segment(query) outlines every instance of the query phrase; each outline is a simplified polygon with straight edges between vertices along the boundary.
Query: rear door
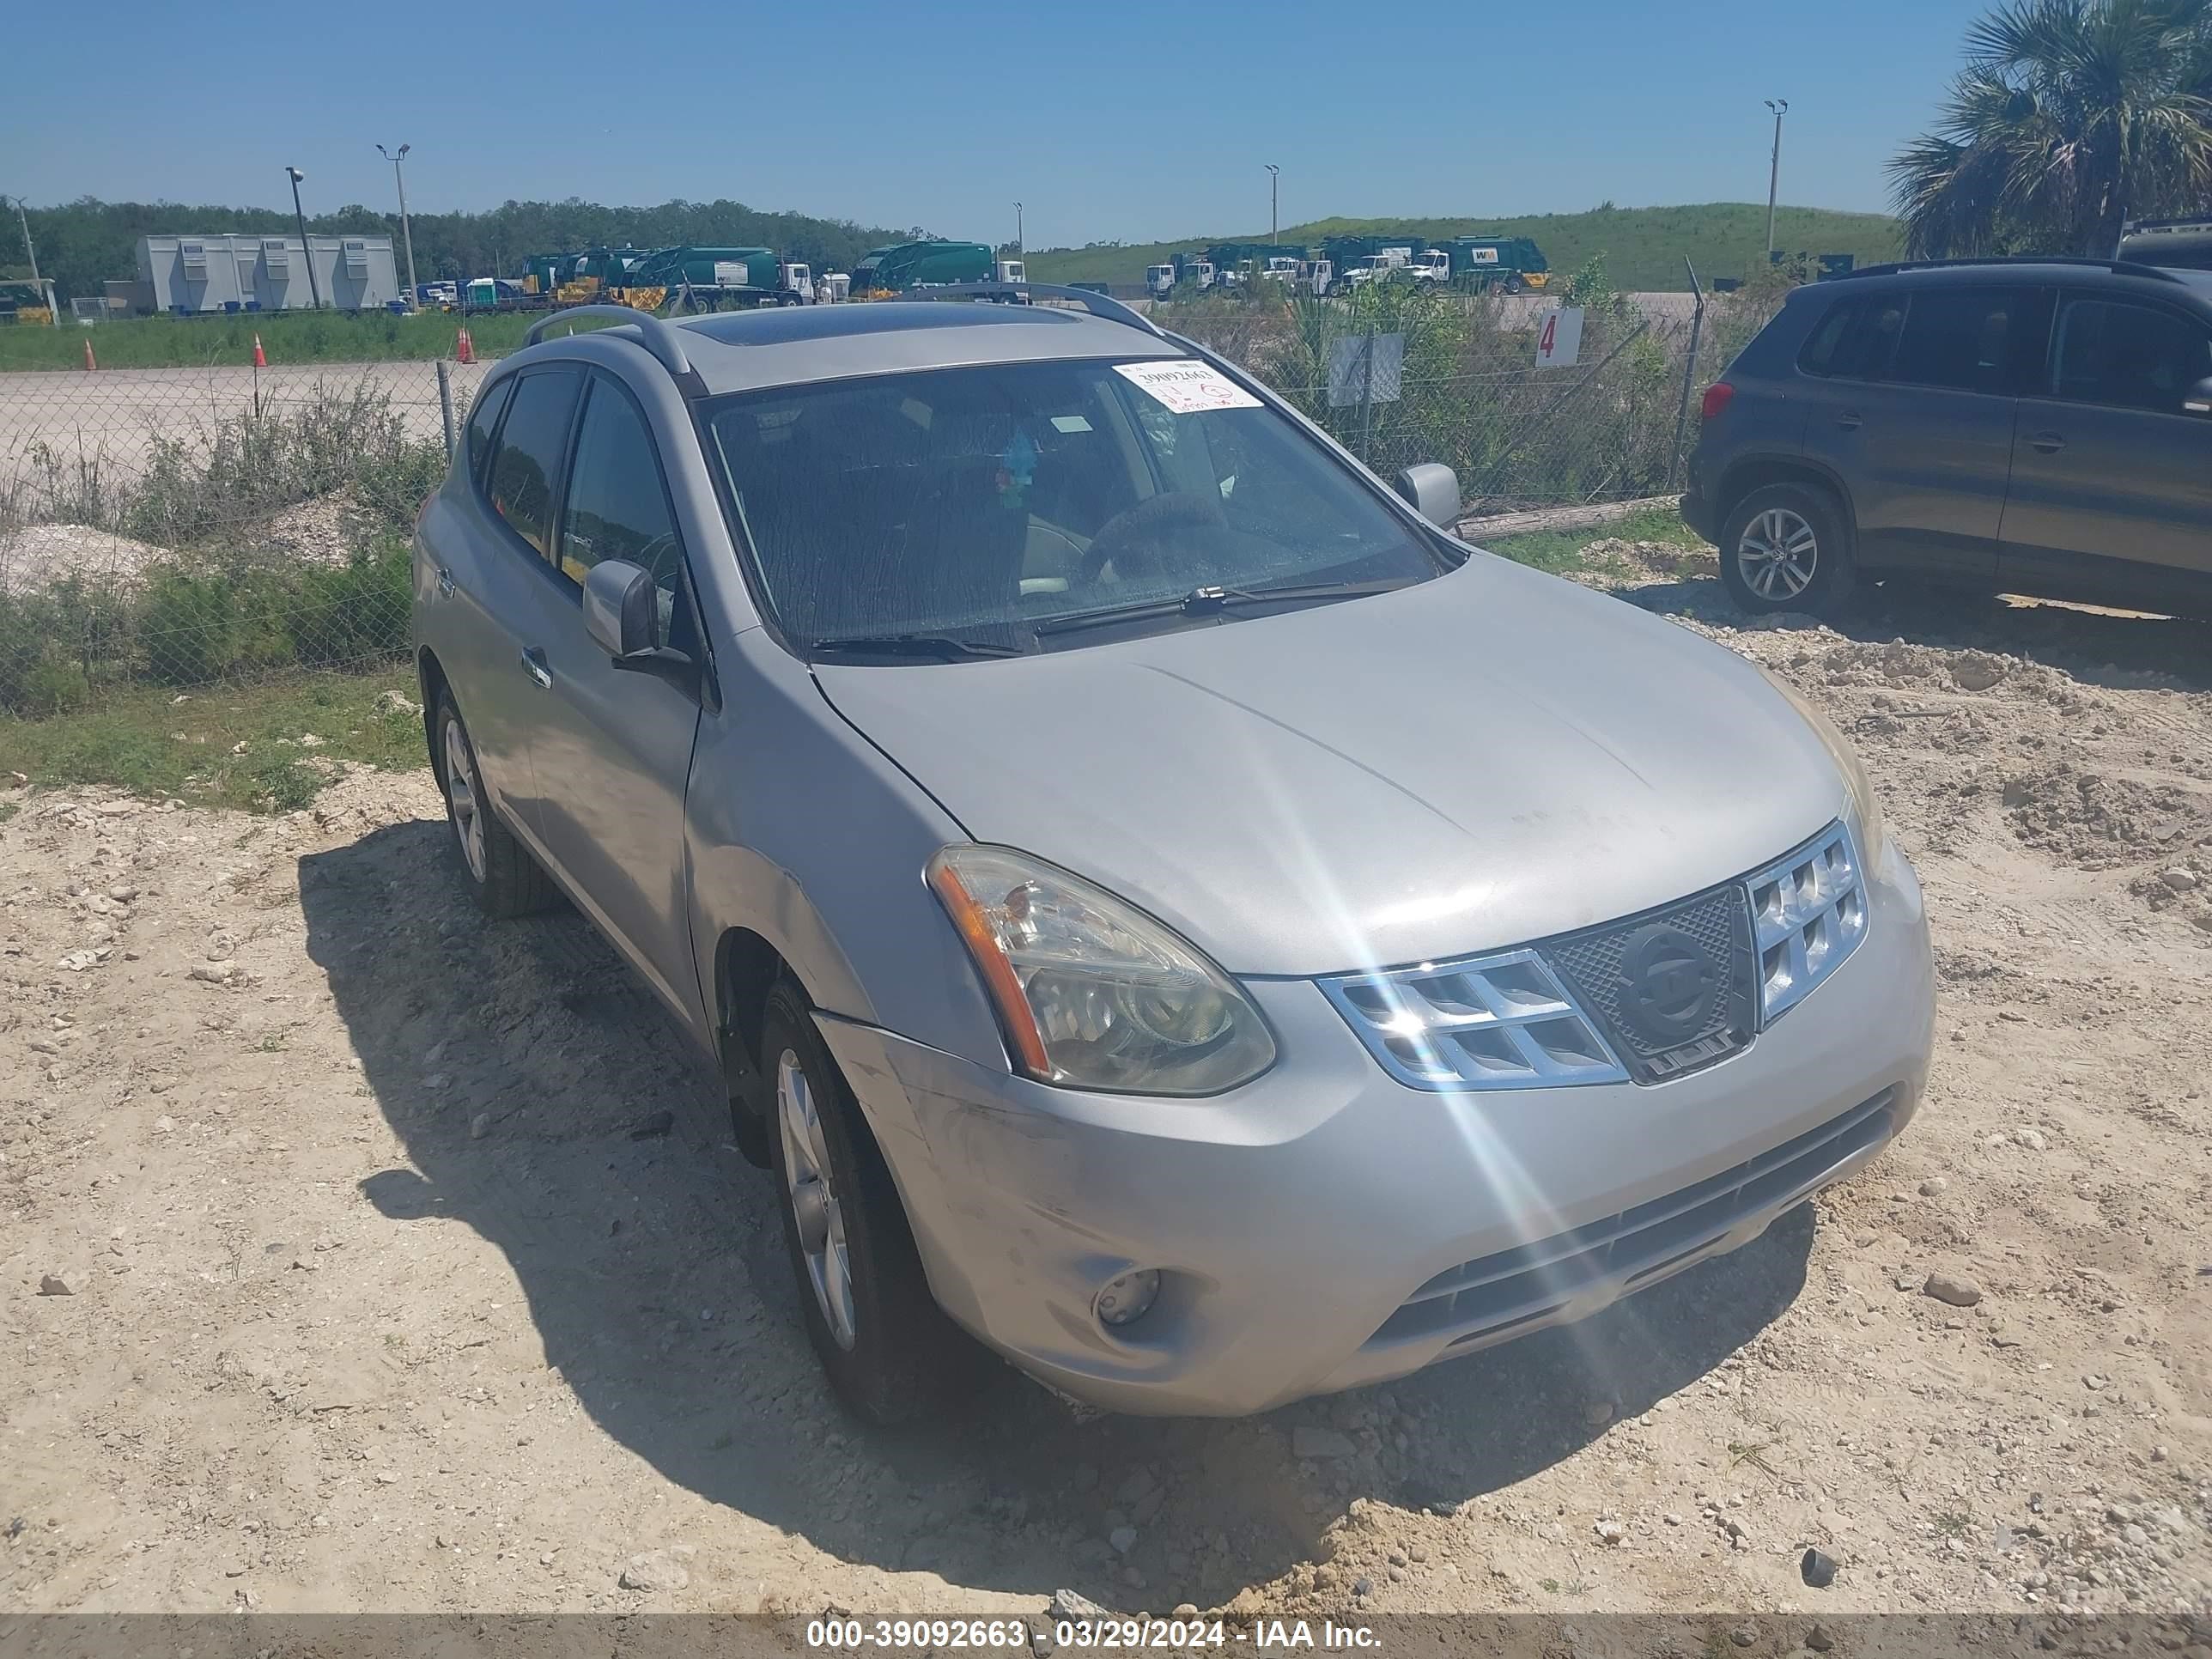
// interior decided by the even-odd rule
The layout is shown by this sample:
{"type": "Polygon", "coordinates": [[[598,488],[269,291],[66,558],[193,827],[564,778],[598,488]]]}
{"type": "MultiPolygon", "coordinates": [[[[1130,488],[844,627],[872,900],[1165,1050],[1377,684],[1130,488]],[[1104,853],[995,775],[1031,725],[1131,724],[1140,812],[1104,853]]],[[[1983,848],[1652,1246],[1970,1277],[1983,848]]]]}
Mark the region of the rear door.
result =
{"type": "MultiPolygon", "coordinates": [[[[493,434],[483,436],[489,450],[460,510],[465,532],[440,550],[446,561],[436,574],[441,609],[453,618],[441,659],[488,787],[516,829],[535,840],[534,787],[529,757],[531,725],[538,714],[539,696],[524,656],[544,585],[558,474],[583,377],[577,368],[550,366],[517,375],[493,434]]],[[[472,417],[468,438],[472,447],[480,441],[479,422],[472,417]]]]}
{"type": "Polygon", "coordinates": [[[2212,411],[2190,409],[2191,389],[2212,374],[2212,327],[2191,309],[2130,295],[2075,291],[2063,296],[2045,386],[2020,404],[2011,488],[2003,523],[2002,567],[2006,581],[2028,590],[2160,607],[2212,604],[2212,411]]]}
{"type": "Polygon", "coordinates": [[[538,822],[550,861],[566,878],[573,896],[670,1004],[696,1021],[701,1016],[685,902],[684,799],[700,708],[693,698],[653,675],[618,669],[585,630],[580,585],[593,564],[617,559],[648,569],[659,586],[662,641],[705,660],[684,568],[685,550],[652,426],[639,404],[609,373],[592,371],[568,465],[554,558],[531,641],[547,678],[532,730],[532,760],[538,788],[538,822]]]}
{"type": "Polygon", "coordinates": [[[1810,336],[1800,362],[1808,410],[1804,450],[1844,480],[1856,518],[1858,561],[1869,571],[1898,570],[1979,584],[1993,584],[2012,450],[2015,393],[2042,356],[2051,304],[2048,291],[2027,286],[1992,284],[1889,289],[1847,301],[1849,319],[1830,315],[1810,336]]]}

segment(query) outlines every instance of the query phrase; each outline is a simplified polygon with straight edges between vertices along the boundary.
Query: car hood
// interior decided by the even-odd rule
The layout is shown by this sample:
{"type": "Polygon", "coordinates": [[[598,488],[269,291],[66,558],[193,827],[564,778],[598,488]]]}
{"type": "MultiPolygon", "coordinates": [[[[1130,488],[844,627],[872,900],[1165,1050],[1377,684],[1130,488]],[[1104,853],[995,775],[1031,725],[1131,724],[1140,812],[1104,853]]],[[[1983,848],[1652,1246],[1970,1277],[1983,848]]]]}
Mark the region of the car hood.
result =
{"type": "Polygon", "coordinates": [[[1164,920],[1234,974],[1304,976],[1426,960],[1522,943],[1650,908],[1762,866],[1841,814],[1847,788],[1819,737],[1747,661],[1671,623],[1563,580],[1482,554],[1445,578],[1384,595],[1017,659],[814,668],[831,704],[980,841],[1014,846],[1088,878],[1164,920]]]}

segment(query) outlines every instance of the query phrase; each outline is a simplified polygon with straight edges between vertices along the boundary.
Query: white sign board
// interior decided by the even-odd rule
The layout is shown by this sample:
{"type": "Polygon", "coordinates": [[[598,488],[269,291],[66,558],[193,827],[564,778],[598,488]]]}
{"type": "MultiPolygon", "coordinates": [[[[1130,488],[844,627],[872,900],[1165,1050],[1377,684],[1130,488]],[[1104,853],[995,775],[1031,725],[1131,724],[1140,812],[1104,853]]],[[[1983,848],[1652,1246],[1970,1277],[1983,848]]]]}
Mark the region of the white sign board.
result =
{"type": "Polygon", "coordinates": [[[1194,359],[1175,358],[1113,365],[1115,371],[1175,414],[1220,410],[1262,407],[1261,402],[1206,363],[1194,359]]]}
{"type": "Polygon", "coordinates": [[[1535,357],[1537,367],[1572,366],[1577,362],[1583,318],[1582,307],[1559,307],[1545,313],[1540,317],[1535,357]]]}
{"type": "Polygon", "coordinates": [[[1401,332],[1382,334],[1340,336],[1332,341],[1328,365],[1328,402],[1333,408],[1399,400],[1401,394],[1404,337],[1401,332]]]}
{"type": "Polygon", "coordinates": [[[1470,251],[1471,262],[1479,264],[1494,264],[1499,263],[1499,250],[1495,247],[1477,247],[1470,251]]]}

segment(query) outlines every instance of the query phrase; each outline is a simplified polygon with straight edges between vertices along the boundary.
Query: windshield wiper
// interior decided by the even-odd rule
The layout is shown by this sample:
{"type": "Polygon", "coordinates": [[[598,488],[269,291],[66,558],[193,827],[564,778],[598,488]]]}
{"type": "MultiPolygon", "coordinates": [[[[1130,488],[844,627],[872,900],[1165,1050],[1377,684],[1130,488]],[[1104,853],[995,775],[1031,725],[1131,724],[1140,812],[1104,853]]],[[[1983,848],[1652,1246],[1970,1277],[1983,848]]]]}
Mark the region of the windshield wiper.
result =
{"type": "Polygon", "coordinates": [[[1410,584],[1401,580],[1291,584],[1256,588],[1211,585],[1200,586],[1179,598],[1136,602],[1048,618],[1033,624],[1032,632],[1040,636],[1079,631],[1091,628],[1175,615],[1198,616],[1275,604],[1355,598],[1393,591],[1410,584]]]}
{"type": "Polygon", "coordinates": [[[955,638],[951,636],[908,633],[873,636],[847,636],[813,641],[808,647],[810,653],[844,651],[918,657],[968,656],[996,658],[1026,654],[1020,646],[992,641],[955,638]]]}

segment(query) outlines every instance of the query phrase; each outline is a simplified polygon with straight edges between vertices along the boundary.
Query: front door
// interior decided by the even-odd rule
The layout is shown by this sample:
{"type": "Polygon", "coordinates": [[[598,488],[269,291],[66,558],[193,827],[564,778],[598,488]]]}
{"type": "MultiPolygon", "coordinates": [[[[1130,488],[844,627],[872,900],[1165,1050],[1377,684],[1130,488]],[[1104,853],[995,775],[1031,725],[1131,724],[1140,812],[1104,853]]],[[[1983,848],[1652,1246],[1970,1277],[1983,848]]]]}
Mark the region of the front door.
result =
{"type": "Polygon", "coordinates": [[[2012,482],[2003,522],[2002,560],[2006,581],[2030,591],[2157,607],[2212,605],[2212,410],[2191,410],[2192,393],[2212,373],[2212,328],[2189,311],[2149,300],[2077,292],[2063,300],[2046,386],[2020,402],[2012,482]]]}
{"type": "Polygon", "coordinates": [[[686,911],[685,793],[700,708],[692,697],[650,675],[620,670],[586,633],[580,609],[581,580],[594,563],[621,559],[651,571],[661,592],[662,640],[702,658],[684,574],[684,551],[654,441],[643,411],[611,374],[592,373],[576,431],[554,550],[555,580],[548,586],[535,641],[548,682],[531,738],[538,833],[574,896],[667,1001],[695,1020],[702,1018],[686,911]]]}

